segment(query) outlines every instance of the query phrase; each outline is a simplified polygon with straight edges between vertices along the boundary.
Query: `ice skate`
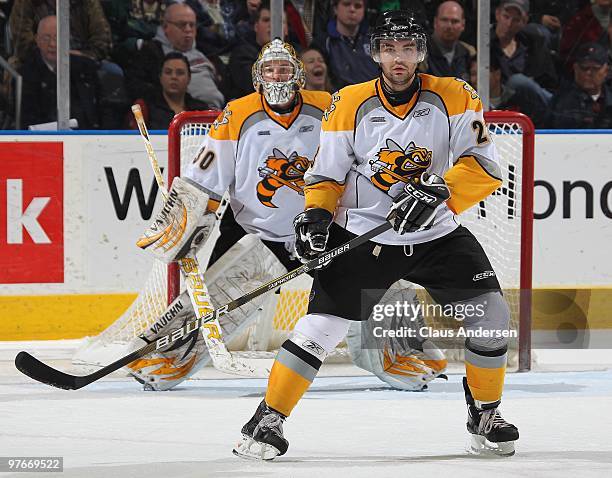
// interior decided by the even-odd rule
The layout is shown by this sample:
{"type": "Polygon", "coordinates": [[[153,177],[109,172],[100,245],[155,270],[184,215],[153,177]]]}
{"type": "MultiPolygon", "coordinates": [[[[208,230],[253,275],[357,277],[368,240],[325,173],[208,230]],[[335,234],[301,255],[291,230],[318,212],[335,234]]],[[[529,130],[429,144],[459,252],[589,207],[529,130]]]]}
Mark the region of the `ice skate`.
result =
{"type": "Polygon", "coordinates": [[[271,460],[278,456],[282,455],[288,450],[288,441],[284,438],[282,426],[286,417],[267,406],[263,399],[254,415],[243,427],[241,431],[243,438],[233,449],[233,453],[242,458],[262,460],[271,460]]]}
{"type": "Polygon", "coordinates": [[[481,409],[477,407],[469,389],[465,376],[463,382],[468,410],[468,415],[467,428],[470,435],[470,442],[467,447],[468,452],[475,455],[490,456],[512,456],[515,452],[514,443],[519,437],[519,433],[517,428],[503,419],[496,405],[489,408],[481,409]]]}

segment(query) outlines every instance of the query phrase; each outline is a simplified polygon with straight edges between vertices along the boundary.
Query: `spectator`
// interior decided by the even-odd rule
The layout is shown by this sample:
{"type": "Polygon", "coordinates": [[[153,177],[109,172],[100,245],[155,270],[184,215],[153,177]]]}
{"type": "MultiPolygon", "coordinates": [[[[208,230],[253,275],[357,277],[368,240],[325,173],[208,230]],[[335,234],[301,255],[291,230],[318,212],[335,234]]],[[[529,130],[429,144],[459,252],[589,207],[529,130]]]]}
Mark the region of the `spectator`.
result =
{"type": "Polygon", "coordinates": [[[113,43],[112,58],[124,68],[128,66],[133,56],[140,48],[145,41],[154,39],[158,26],[162,23],[163,16],[166,6],[164,0],[106,0],[102,4],[111,28],[113,43]]]}
{"type": "Polygon", "coordinates": [[[562,26],[566,24],[571,17],[579,8],[579,3],[583,3],[586,0],[532,0],[531,4],[530,19],[532,23],[527,26],[534,27],[545,39],[545,46],[558,54],[562,26]]]}
{"type": "Polygon", "coordinates": [[[227,60],[227,56],[233,46],[237,43],[238,39],[236,25],[240,11],[239,7],[234,0],[185,0],[185,3],[193,9],[196,15],[197,26],[196,47],[211,59],[214,57],[223,57],[227,60]]]}
{"type": "Polygon", "coordinates": [[[322,53],[316,47],[309,47],[301,52],[300,57],[304,65],[306,82],[305,87],[306,90],[315,90],[326,91],[330,93],[335,91],[327,74],[328,68],[322,53]]]}
{"type": "MultiPolygon", "coordinates": [[[[259,15],[259,10],[263,0],[243,0],[238,10],[236,27],[238,38],[243,41],[253,36],[253,27],[255,22],[259,15]]],[[[268,3],[268,10],[269,8],[269,0],[268,3]]]]}
{"type": "MultiPolygon", "coordinates": [[[[77,69],[76,74],[88,76],[87,85],[93,85],[98,101],[95,114],[88,115],[86,123],[92,128],[100,127],[106,129],[118,128],[122,125],[120,119],[128,105],[122,69],[115,63],[108,60],[111,47],[111,32],[99,0],[70,0],[70,66],[77,69]],[[95,73],[94,78],[88,78],[92,69],[95,73]]],[[[14,56],[10,61],[16,65],[20,65],[32,56],[35,47],[34,30],[42,18],[55,14],[56,0],[16,0],[11,12],[10,26],[14,44],[14,56]]],[[[90,101],[84,101],[89,106],[90,101]]]]}
{"type": "Polygon", "coordinates": [[[321,48],[328,61],[331,76],[334,83],[339,88],[352,84],[368,81],[376,77],[379,71],[378,65],[373,61],[369,53],[370,47],[367,20],[364,19],[366,4],[365,0],[332,0],[334,16],[328,23],[326,35],[318,39],[314,43],[321,48]]]}
{"type": "MultiPolygon", "coordinates": [[[[57,121],[56,71],[57,53],[57,33],[56,24],[57,20],[55,16],[47,16],[39,22],[35,36],[35,48],[19,70],[23,78],[22,103],[22,126],[27,127],[32,125],[57,121]]],[[[70,59],[71,75],[70,90],[71,94],[70,103],[71,108],[70,117],[78,120],[79,128],[88,129],[99,127],[96,106],[96,93],[95,88],[96,66],[94,62],[83,56],[71,55],[70,59]]]]}
{"type": "Polygon", "coordinates": [[[550,53],[544,46],[543,38],[535,32],[522,29],[527,24],[529,0],[502,0],[495,12],[496,23],[491,38],[491,55],[496,57],[501,69],[503,84],[514,91],[529,91],[530,95],[537,95],[541,103],[548,104],[552,96],[548,89],[553,90],[557,85],[557,76],[553,61],[550,53]]]}
{"type": "Polygon", "coordinates": [[[580,45],[575,55],[576,60],[573,66],[574,72],[574,83],[571,87],[563,89],[552,100],[551,126],[555,128],[598,128],[605,129],[612,128],[612,88],[605,81],[609,70],[608,51],[600,44],[591,42],[580,45]]]}
{"type": "MultiPolygon", "coordinates": [[[[319,36],[325,33],[327,23],[329,18],[330,4],[331,0],[292,0],[286,3],[288,16],[291,17],[291,7],[293,7],[299,13],[303,28],[305,45],[301,43],[302,48],[305,48],[311,44],[314,38],[319,36]]],[[[289,18],[288,22],[291,35],[291,30],[299,30],[299,26],[295,28],[291,18],[289,18]]],[[[298,39],[301,40],[300,35],[298,31],[298,39]]]]}
{"type": "Polygon", "coordinates": [[[160,26],[154,39],[144,43],[141,49],[135,56],[127,72],[127,79],[128,89],[132,98],[153,97],[157,86],[158,76],[165,55],[173,51],[181,52],[189,61],[192,78],[188,90],[193,97],[216,108],[221,108],[224,103],[224,99],[215,82],[216,76],[216,69],[209,59],[195,47],[196,37],[196,19],[195,14],[189,6],[184,4],[172,4],[166,8],[162,25],[160,26]]]}
{"type": "Polygon", "coordinates": [[[428,50],[428,57],[422,65],[423,71],[438,76],[448,76],[457,77],[467,80],[469,79],[469,70],[470,58],[476,55],[475,47],[458,40],[465,28],[465,19],[463,7],[456,1],[452,0],[440,3],[434,19],[434,30],[428,50]]]}
{"type": "MultiPolygon", "coordinates": [[[[230,56],[228,67],[228,76],[227,81],[228,95],[232,98],[236,98],[244,96],[253,92],[253,87],[251,71],[252,66],[258,57],[260,51],[263,46],[271,41],[271,15],[269,1],[262,1],[255,15],[253,27],[254,30],[252,35],[234,47],[230,56]]],[[[283,25],[285,38],[287,35],[287,26],[284,21],[283,25]]]]}
{"type": "Polygon", "coordinates": [[[572,67],[576,57],[575,53],[582,44],[589,42],[594,42],[601,43],[605,48],[609,50],[612,43],[611,39],[612,35],[612,23],[610,19],[612,7],[612,0],[593,0],[592,4],[588,4],[580,10],[571,18],[563,29],[562,33],[560,49],[561,56],[564,60],[566,71],[575,73],[572,67]]]}
{"type": "MultiPolygon", "coordinates": [[[[500,66],[497,57],[491,55],[490,62],[489,87],[489,105],[491,110],[509,110],[522,112],[529,116],[537,127],[545,127],[547,123],[549,103],[542,100],[541,96],[534,94],[532,90],[528,88],[521,88],[515,89],[502,82],[502,75],[500,66]]],[[[477,62],[475,56],[470,59],[470,84],[477,89],[477,62]]]]}
{"type": "MultiPolygon", "coordinates": [[[[141,99],[135,101],[142,106],[141,107],[145,121],[150,129],[167,129],[174,116],[182,111],[205,110],[210,109],[208,105],[191,97],[187,90],[191,77],[189,62],[185,56],[178,52],[170,52],[164,58],[159,76],[160,86],[154,97],[145,100],[141,99]]],[[[137,125],[133,115],[128,114],[130,129],[138,129],[137,125]]]]}
{"type": "MultiPolygon", "coordinates": [[[[107,60],[111,47],[111,32],[99,0],[70,0],[70,55],[81,55],[97,61],[107,60]]],[[[15,64],[19,65],[25,61],[36,47],[34,36],[35,27],[43,18],[56,13],[56,0],[15,0],[10,18],[10,27],[13,43],[13,48],[16,59],[15,64]]]]}

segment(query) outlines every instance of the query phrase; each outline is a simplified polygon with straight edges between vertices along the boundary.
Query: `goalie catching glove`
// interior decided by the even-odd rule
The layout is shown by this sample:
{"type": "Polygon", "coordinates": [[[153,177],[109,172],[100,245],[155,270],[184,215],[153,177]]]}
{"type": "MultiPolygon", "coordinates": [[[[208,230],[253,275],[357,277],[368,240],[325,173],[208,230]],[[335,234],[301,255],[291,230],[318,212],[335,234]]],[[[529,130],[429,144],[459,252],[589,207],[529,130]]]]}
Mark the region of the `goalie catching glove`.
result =
{"type": "Polygon", "coordinates": [[[317,257],[325,251],[329,234],[329,230],[333,217],[332,213],[322,208],[311,208],[297,215],[294,220],[294,227],[296,232],[295,251],[301,262],[305,263],[317,257]]]}
{"type": "Polygon", "coordinates": [[[215,213],[207,212],[209,196],[200,186],[190,180],[177,177],[173,182],[163,207],[151,225],[144,234],[137,242],[137,246],[150,252],[159,260],[165,263],[169,263],[185,256],[190,249],[201,247],[210,235],[213,229],[216,219],[215,213]]]}
{"type": "Polygon", "coordinates": [[[426,229],[431,226],[437,209],[441,204],[450,198],[450,191],[443,178],[435,174],[430,174],[423,172],[419,180],[414,178],[409,179],[404,189],[394,200],[387,219],[393,225],[393,229],[400,234],[415,232],[426,229]]]}

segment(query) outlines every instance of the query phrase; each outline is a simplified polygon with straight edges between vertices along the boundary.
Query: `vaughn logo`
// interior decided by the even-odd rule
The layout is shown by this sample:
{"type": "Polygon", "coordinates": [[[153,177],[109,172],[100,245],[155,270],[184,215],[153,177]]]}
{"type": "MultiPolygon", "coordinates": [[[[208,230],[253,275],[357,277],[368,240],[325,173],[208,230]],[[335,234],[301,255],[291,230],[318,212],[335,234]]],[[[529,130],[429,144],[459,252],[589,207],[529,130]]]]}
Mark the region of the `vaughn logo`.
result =
{"type": "Polygon", "coordinates": [[[157,334],[160,330],[175,318],[180,311],[184,309],[184,306],[180,299],[172,304],[167,310],[149,329],[153,334],[157,334]]]}
{"type": "Polygon", "coordinates": [[[489,271],[484,271],[475,275],[474,276],[472,280],[475,281],[477,281],[488,278],[488,277],[492,277],[496,275],[494,271],[492,270],[487,270],[489,271]]]}

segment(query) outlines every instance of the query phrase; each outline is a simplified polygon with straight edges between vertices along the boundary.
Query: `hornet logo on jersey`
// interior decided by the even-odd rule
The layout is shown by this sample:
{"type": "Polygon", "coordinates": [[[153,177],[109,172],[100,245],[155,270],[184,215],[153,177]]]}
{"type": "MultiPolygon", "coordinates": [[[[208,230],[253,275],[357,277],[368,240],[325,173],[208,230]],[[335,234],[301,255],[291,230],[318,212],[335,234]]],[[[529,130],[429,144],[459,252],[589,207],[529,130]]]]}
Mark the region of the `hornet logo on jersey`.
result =
{"type": "Polygon", "coordinates": [[[431,165],[432,157],[432,152],[424,147],[416,146],[414,142],[410,142],[405,150],[391,139],[387,139],[386,144],[386,148],[382,148],[376,155],[376,158],[369,161],[370,166],[375,173],[371,177],[372,184],[386,193],[393,185],[399,182],[407,183],[408,179],[413,177],[417,177],[431,165]]]}
{"type": "Polygon", "coordinates": [[[263,179],[257,185],[257,197],[263,205],[272,208],[278,208],[272,202],[273,197],[277,190],[285,186],[295,191],[300,195],[303,195],[304,180],[303,177],[309,166],[309,161],[307,158],[300,156],[294,150],[288,157],[278,149],[274,147],[273,154],[266,159],[265,166],[258,168],[259,174],[263,179]]]}

